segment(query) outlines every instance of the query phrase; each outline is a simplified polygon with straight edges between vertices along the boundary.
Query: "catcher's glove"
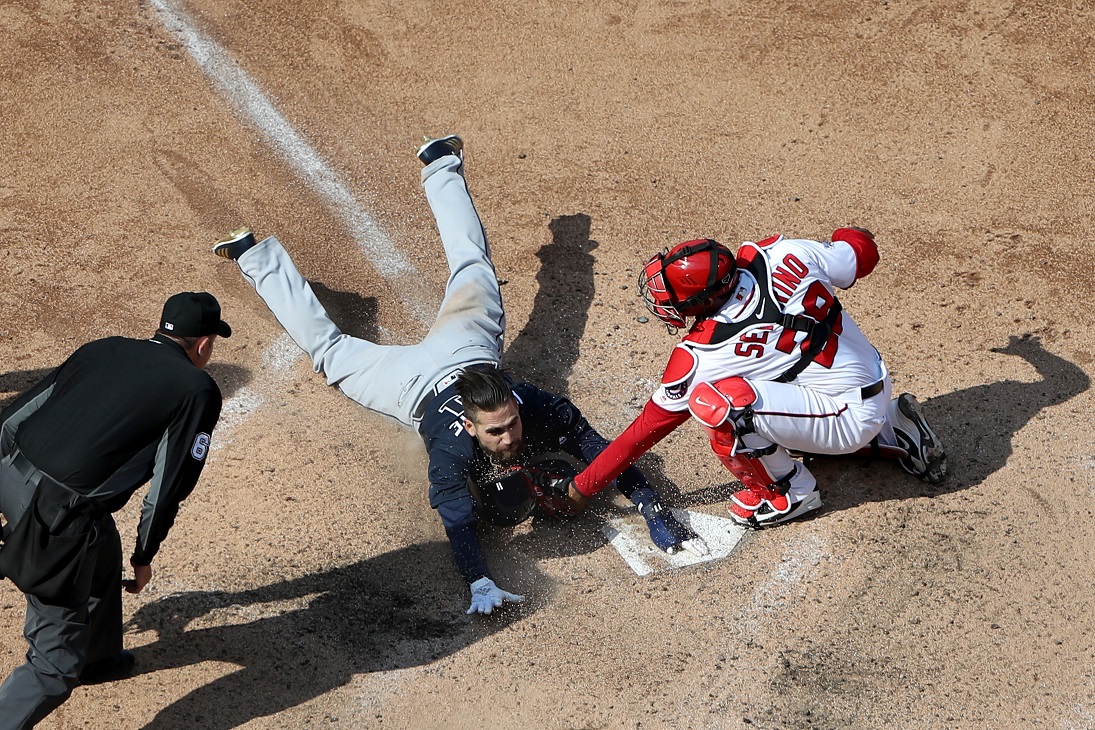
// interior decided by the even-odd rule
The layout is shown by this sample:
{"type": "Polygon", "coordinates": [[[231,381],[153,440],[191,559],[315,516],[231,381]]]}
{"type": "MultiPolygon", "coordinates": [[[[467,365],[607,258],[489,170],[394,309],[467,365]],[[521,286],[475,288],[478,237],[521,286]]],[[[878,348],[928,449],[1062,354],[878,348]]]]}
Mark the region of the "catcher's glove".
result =
{"type": "Polygon", "coordinates": [[[578,514],[582,509],[568,497],[569,488],[573,483],[573,478],[569,476],[562,476],[531,467],[523,467],[519,469],[528,475],[536,502],[536,512],[542,516],[558,519],[572,517],[578,514]]]}
{"type": "Polygon", "coordinates": [[[513,526],[522,522],[530,516],[538,504],[530,476],[523,469],[515,468],[499,478],[480,484],[469,479],[469,485],[475,504],[477,514],[491,523],[502,526],[513,526]]]}

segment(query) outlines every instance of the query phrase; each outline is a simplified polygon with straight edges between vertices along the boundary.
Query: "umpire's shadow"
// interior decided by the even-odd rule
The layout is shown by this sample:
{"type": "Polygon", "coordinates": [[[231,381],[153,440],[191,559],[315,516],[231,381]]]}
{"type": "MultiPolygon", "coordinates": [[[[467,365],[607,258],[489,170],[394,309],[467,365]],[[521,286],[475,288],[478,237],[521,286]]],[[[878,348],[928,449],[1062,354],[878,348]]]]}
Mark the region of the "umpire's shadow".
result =
{"type": "MultiPolygon", "coordinates": [[[[469,617],[464,613],[466,588],[452,569],[451,550],[445,542],[412,545],[350,565],[249,590],[188,592],[169,596],[140,608],[128,623],[130,630],[156,632],[157,641],[134,650],[141,674],[184,667],[210,661],[236,665],[240,668],[193,690],[161,710],[145,729],[233,728],[304,703],[348,683],[357,674],[423,665],[455,652],[537,611],[536,603],[509,606],[489,617],[469,617]]],[[[514,574],[504,578],[508,589],[535,594],[540,602],[551,592],[549,581],[534,565],[522,563],[514,574]]]]}
{"type": "Polygon", "coordinates": [[[950,474],[940,485],[927,484],[901,470],[894,462],[850,462],[846,459],[817,457],[810,463],[826,498],[826,511],[842,509],[865,502],[912,498],[953,492],[978,485],[1006,464],[1012,452],[1012,438],[1044,409],[1064,403],[1090,388],[1090,378],[1080,367],[1046,350],[1037,336],[1012,336],[1005,347],[993,348],[992,352],[1023,358],[1034,367],[1041,379],[1033,382],[1007,380],[971,387],[922,401],[926,416],[943,443],[948,455],[950,474]],[[843,479],[840,490],[825,486],[849,474],[855,478],[843,479]]]}

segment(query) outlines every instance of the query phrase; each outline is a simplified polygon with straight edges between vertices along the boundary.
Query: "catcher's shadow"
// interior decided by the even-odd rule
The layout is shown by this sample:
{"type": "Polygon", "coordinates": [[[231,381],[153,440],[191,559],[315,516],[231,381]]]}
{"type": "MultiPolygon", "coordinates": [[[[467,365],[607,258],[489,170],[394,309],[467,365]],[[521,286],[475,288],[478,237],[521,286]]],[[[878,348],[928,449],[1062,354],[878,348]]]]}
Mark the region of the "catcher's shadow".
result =
{"type": "Polygon", "coordinates": [[[553,239],[535,253],[541,264],[536,279],[538,287],[530,316],[525,326],[510,344],[505,353],[505,363],[522,377],[548,391],[567,395],[568,381],[579,355],[579,348],[594,295],[594,258],[592,253],[600,244],[590,238],[591,216],[580,213],[556,217],[548,225],[553,239]]]}
{"type": "Polygon", "coordinates": [[[826,510],[843,509],[863,502],[900,499],[949,493],[978,485],[1006,464],[1012,452],[1012,437],[1044,409],[1064,403],[1090,388],[1090,378],[1080,367],[1046,350],[1037,336],[1012,336],[1005,347],[993,348],[992,352],[1023,358],[1042,378],[1034,382],[1007,380],[971,387],[922,401],[926,416],[943,443],[948,455],[950,475],[939,485],[927,484],[901,470],[895,462],[862,462],[850,466],[847,459],[817,457],[810,462],[826,497],[826,510]],[[862,469],[862,477],[845,481],[850,487],[833,490],[824,488],[850,469],[862,469]]]}
{"type": "Polygon", "coordinates": [[[237,670],[193,690],[161,710],[145,729],[235,728],[257,718],[270,717],[346,684],[357,674],[423,665],[455,652],[535,612],[550,590],[550,581],[532,565],[521,565],[519,571],[499,577],[510,590],[534,594],[536,599],[484,618],[464,614],[466,588],[455,575],[448,543],[432,542],[399,549],[350,565],[249,590],[192,592],[169,596],[140,608],[128,624],[131,630],[156,632],[158,640],[134,650],[141,674],[171,670],[213,660],[238,665],[237,670]]]}

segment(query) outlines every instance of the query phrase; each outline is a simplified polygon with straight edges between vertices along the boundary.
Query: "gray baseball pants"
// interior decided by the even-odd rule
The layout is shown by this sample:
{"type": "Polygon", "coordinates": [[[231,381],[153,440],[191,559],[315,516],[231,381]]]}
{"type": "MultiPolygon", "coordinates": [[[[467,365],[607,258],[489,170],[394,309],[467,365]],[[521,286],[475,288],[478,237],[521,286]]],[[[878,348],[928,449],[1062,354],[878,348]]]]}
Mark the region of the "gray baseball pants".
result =
{"type": "MultiPolygon", "coordinates": [[[[87,552],[87,569],[94,571],[91,598],[86,604],[75,606],[50,605],[28,594],[24,633],[28,646],[25,663],[15,668],[0,687],[0,730],[24,730],[32,727],[60,705],[69,697],[85,664],[110,657],[122,649],[121,543],[113,518],[108,515],[100,519],[97,536],[87,552]]],[[[0,461],[0,510],[7,522],[6,531],[10,532],[23,516],[34,492],[34,485],[11,465],[11,456],[0,461]]]]}
{"type": "Polygon", "coordinates": [[[413,429],[422,415],[415,410],[441,381],[463,367],[476,363],[500,363],[505,323],[501,294],[484,230],[468,192],[461,158],[449,155],[433,162],[422,170],[421,177],[427,200],[437,223],[450,274],[437,318],[424,339],[415,345],[382,345],[344,334],[335,325],[277,238],[269,236],[237,259],[242,272],[296,344],[310,356],[316,372],[324,373],[329,385],[337,385],[342,392],[362,406],[395,419],[413,429]]]}

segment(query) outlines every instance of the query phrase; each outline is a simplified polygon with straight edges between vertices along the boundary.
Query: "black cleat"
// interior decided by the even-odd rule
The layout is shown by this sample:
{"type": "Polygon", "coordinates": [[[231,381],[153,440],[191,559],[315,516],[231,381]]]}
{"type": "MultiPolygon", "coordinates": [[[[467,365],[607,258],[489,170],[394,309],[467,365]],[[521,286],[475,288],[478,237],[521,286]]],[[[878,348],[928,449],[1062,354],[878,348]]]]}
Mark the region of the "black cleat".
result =
{"type": "Polygon", "coordinates": [[[215,244],[212,249],[213,253],[224,258],[236,261],[244,253],[256,245],[256,241],[250,228],[244,227],[231,232],[215,244]]]}
{"type": "Polygon", "coordinates": [[[135,663],[135,656],[127,650],[121,650],[115,654],[104,659],[85,665],[79,676],[78,685],[89,685],[125,679],[132,675],[135,663]]]}
{"type": "Polygon", "coordinates": [[[428,165],[440,158],[450,155],[462,157],[463,141],[458,135],[449,135],[444,137],[433,139],[427,138],[417,152],[417,157],[424,165],[428,165]]]}

